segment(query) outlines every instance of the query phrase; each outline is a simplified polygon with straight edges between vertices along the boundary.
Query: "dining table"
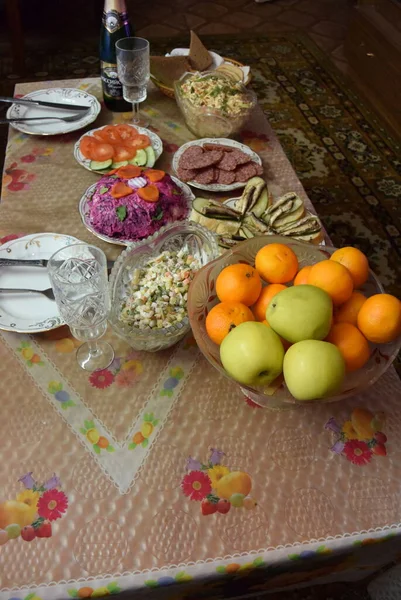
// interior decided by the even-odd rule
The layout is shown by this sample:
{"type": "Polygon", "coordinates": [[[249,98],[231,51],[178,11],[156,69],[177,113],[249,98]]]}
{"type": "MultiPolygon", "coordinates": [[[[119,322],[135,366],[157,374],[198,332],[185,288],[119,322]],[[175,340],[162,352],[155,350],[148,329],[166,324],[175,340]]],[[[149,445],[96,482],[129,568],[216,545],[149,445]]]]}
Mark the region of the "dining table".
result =
{"type": "MultiPolygon", "coordinates": [[[[242,394],[238,385],[221,375],[202,355],[191,333],[170,349],[154,352],[136,351],[109,329],[105,337],[114,347],[115,359],[107,369],[88,373],[80,368],[74,356],[79,343],[65,325],[34,334],[0,330],[0,600],[51,600],[119,595],[169,600],[190,600],[251,597],[311,584],[360,580],[401,560],[401,384],[393,366],[366,392],[343,401],[292,405],[283,410],[263,409],[242,394]],[[212,505],[204,501],[225,477],[227,494],[238,493],[238,501],[212,505]],[[13,525],[2,528],[12,514],[13,525]]],[[[83,168],[74,158],[73,148],[83,131],[51,136],[28,135],[10,127],[6,153],[0,209],[0,247],[10,248],[29,233],[32,250],[40,248],[42,236],[68,235],[103,249],[109,260],[115,260],[124,248],[96,238],[82,223],[77,205],[88,187],[100,176],[83,168]]],[[[290,191],[298,194],[313,213],[314,209],[260,106],[238,138],[261,157],[269,187],[275,197],[290,191]]],[[[194,136],[187,128],[175,102],[151,84],[142,110],[164,145],[157,167],[171,173],[173,154],[194,136]]],[[[102,98],[99,78],[17,84],[15,96],[43,88],[72,87],[102,98]]],[[[85,131],[110,123],[130,123],[131,113],[111,113],[103,105],[99,117],[85,131]]],[[[231,194],[218,195],[224,201],[231,194]]]]}

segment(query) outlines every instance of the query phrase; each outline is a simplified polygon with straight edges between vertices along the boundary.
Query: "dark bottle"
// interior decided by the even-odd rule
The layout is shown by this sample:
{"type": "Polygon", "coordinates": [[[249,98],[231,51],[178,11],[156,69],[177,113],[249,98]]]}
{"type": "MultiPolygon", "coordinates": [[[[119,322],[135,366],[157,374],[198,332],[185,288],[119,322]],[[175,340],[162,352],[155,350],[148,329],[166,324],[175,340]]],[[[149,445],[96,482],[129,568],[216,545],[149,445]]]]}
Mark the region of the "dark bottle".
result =
{"type": "Polygon", "coordinates": [[[128,112],[132,111],[132,104],[125,101],[123,97],[123,90],[122,85],[118,78],[115,43],[122,38],[133,36],[133,31],[128,18],[125,0],[105,0],[102,24],[100,38],[100,53],[101,75],[104,102],[106,107],[110,110],[116,112],[128,112]]]}

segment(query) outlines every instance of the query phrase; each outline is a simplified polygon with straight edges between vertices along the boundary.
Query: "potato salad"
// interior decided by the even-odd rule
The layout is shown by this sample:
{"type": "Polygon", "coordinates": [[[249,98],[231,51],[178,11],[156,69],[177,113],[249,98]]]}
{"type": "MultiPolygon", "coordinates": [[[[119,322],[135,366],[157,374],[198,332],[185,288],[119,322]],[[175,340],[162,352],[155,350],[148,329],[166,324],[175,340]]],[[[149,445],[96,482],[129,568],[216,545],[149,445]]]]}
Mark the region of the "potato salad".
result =
{"type": "Polygon", "coordinates": [[[120,318],[122,323],[142,330],[147,329],[163,329],[176,325],[182,321],[187,313],[187,295],[190,283],[195,273],[201,266],[200,261],[182,248],[178,253],[167,251],[162,252],[159,256],[149,261],[146,266],[134,270],[132,274],[131,287],[126,298],[123,303],[120,318]]]}
{"type": "Polygon", "coordinates": [[[203,107],[219,110],[224,116],[233,117],[250,108],[251,103],[243,91],[243,87],[241,83],[233,83],[227,79],[216,76],[205,77],[194,75],[183,83],[181,87],[183,97],[188,99],[192,105],[200,108],[203,107]]]}

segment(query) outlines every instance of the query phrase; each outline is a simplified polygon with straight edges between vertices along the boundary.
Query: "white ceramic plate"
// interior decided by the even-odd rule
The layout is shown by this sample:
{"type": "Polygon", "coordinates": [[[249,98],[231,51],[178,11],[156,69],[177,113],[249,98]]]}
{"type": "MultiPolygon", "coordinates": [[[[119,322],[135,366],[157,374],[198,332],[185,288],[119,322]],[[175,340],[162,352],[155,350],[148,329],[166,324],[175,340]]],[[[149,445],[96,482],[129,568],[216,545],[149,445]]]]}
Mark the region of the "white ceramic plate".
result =
{"type": "MultiPolygon", "coordinates": [[[[179,148],[174,155],[172,165],[176,174],[180,159],[184,151],[189,147],[194,146],[208,144],[225,145],[240,150],[246,154],[248,154],[252,160],[260,165],[262,164],[260,157],[253,151],[249,147],[234,140],[223,138],[204,138],[186,143],[179,148]]],[[[227,185],[214,183],[205,185],[193,181],[189,181],[188,184],[196,188],[213,192],[224,192],[245,187],[247,182],[240,182],[227,185]]]]}
{"type": "MultiPolygon", "coordinates": [[[[0,294],[0,329],[26,333],[35,333],[50,330],[61,326],[65,323],[60,316],[56,303],[41,294],[0,294]]],[[[40,233],[28,235],[6,243],[0,246],[0,258],[17,259],[49,259],[54,252],[62,248],[81,241],[71,236],[52,233],[40,233]]],[[[43,290],[52,287],[45,267],[27,267],[0,267],[0,287],[9,288],[22,288],[43,290]]]]}
{"type": "MultiPolygon", "coordinates": [[[[234,197],[236,198],[231,198],[223,202],[223,203],[231,208],[235,209],[235,205],[236,201],[240,199],[240,197],[234,197]]],[[[325,246],[326,244],[325,239],[324,239],[317,245],[320,245],[325,246]]],[[[310,214],[315,216],[319,218],[319,222],[320,220],[320,219],[317,214],[312,213],[306,209],[307,212],[310,212],[310,214]]]]}
{"type": "MultiPolygon", "coordinates": [[[[90,171],[95,173],[104,174],[102,171],[96,171],[90,168],[91,160],[84,157],[81,152],[79,147],[82,137],[89,135],[93,135],[94,132],[102,129],[107,126],[104,126],[91,130],[83,135],[76,143],[74,147],[74,156],[78,163],[85,168],[90,171]]],[[[158,135],[146,128],[139,127],[135,126],[135,128],[140,134],[144,134],[148,136],[151,142],[152,147],[154,151],[156,160],[160,157],[163,151],[163,146],[162,141],[158,135]]]]}
{"type": "MultiPolygon", "coordinates": [[[[76,104],[88,106],[89,112],[83,113],[82,118],[73,122],[55,121],[38,121],[14,123],[10,124],[13,128],[27,134],[38,135],[54,135],[66,133],[81,129],[94,121],[97,117],[101,108],[97,99],[92,95],[79,89],[71,88],[55,88],[51,89],[40,90],[26,94],[24,98],[51,102],[68,104],[72,106],[76,104]]],[[[18,104],[14,104],[7,110],[7,118],[26,118],[54,116],[64,117],[73,115],[74,112],[47,107],[31,106],[25,106],[18,104]]]]}
{"type": "MultiPolygon", "coordinates": [[[[88,188],[80,200],[79,205],[79,210],[82,221],[86,228],[98,238],[110,243],[123,246],[128,246],[135,242],[132,240],[126,240],[109,237],[96,231],[91,224],[89,216],[90,212],[88,205],[95,190],[97,184],[94,184],[88,188]]],[[[192,206],[192,202],[195,197],[190,188],[184,183],[172,176],[174,183],[183,191],[188,204],[188,219],[192,206]]]]}

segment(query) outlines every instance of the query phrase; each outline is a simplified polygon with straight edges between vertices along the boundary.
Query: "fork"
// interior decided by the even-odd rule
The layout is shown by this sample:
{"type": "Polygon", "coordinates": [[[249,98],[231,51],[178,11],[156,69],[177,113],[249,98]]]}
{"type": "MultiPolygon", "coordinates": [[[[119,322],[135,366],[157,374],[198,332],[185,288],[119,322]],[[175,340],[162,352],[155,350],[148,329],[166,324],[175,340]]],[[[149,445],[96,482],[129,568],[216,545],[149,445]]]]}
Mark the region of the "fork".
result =
{"type": "Polygon", "coordinates": [[[21,122],[38,120],[42,121],[43,120],[60,120],[66,122],[73,122],[81,119],[86,116],[87,112],[86,113],[82,113],[74,115],[63,117],[50,116],[48,117],[40,117],[20,118],[0,119],[0,124],[6,124],[16,122],[21,122]]]}
{"type": "Polygon", "coordinates": [[[7,288],[0,288],[0,294],[4,293],[6,294],[33,293],[37,293],[42,294],[48,298],[49,299],[54,301],[55,299],[54,293],[52,288],[50,288],[43,290],[29,289],[7,288]]]}

